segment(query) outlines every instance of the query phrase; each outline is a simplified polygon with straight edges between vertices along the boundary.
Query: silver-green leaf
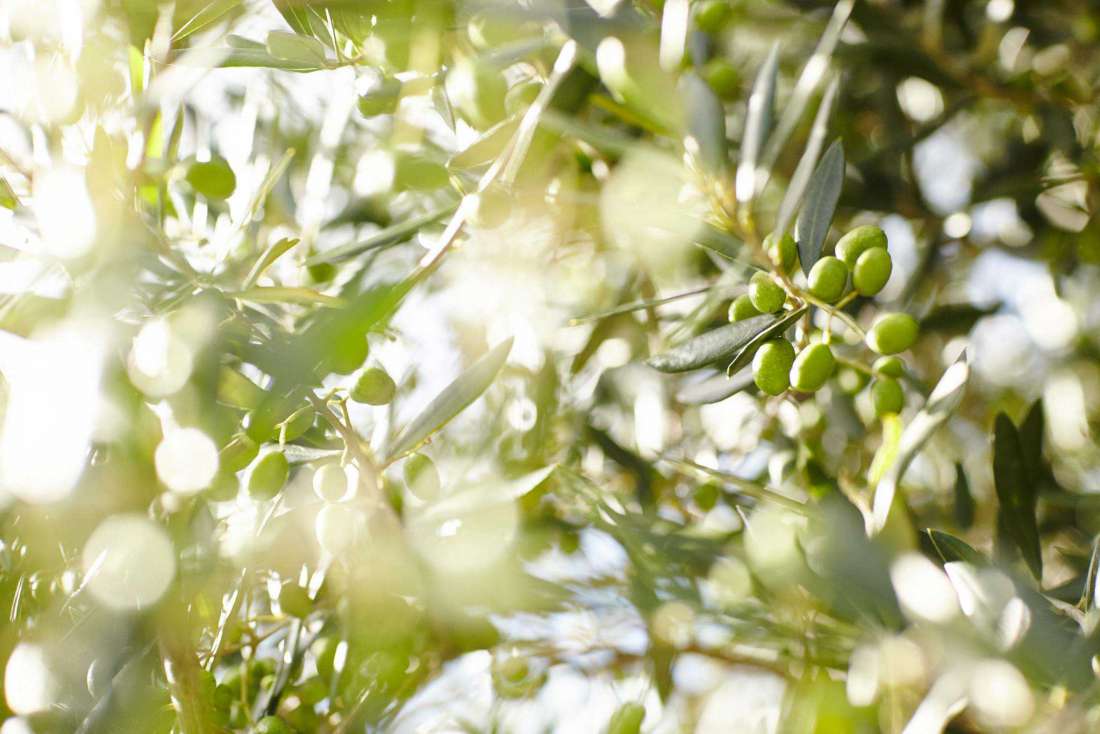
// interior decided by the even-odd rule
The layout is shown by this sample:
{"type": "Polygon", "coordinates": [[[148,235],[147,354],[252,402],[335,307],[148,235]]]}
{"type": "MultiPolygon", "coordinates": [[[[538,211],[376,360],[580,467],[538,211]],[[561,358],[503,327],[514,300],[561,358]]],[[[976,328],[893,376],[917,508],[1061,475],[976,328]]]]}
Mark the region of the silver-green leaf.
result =
{"type": "Polygon", "coordinates": [[[805,199],[795,229],[795,238],[798,244],[799,255],[803,271],[807,274],[820,257],[824,244],[839,198],[843,182],[845,166],[845,158],[842,144],[838,139],[826,151],[810,179],[806,192],[805,199]]]}
{"type": "Polygon", "coordinates": [[[771,314],[763,314],[717,328],[699,335],[667,351],[649,358],[647,364],[657,370],[672,373],[692,370],[732,357],[743,347],[761,332],[773,326],[781,318],[771,314]]]}

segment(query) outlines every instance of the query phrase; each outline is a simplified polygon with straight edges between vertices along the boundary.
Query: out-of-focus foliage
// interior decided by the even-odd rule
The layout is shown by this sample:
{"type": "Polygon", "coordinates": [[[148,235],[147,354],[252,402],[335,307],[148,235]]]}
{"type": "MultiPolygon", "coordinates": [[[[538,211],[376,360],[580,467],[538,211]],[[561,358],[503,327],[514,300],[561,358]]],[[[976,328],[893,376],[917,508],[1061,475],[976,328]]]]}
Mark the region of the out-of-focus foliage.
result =
{"type": "Polygon", "coordinates": [[[455,0],[5,0],[0,9],[0,635],[0,732],[360,732],[364,731],[859,732],[1095,731],[1099,720],[1097,574],[1100,567],[1100,454],[1093,436],[1100,410],[1100,226],[1096,218],[1100,22],[1088,3],[1011,0],[455,0]]]}

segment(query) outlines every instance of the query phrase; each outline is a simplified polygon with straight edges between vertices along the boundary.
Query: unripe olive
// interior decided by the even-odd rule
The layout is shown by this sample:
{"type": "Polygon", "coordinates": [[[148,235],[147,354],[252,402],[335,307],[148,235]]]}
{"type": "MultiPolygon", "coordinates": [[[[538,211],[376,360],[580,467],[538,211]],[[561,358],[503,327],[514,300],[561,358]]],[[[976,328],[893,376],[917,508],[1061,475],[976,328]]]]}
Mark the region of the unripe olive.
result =
{"type": "Polygon", "coordinates": [[[904,362],[899,358],[895,356],[884,356],[878,358],[872,366],[872,370],[875,374],[895,378],[901,378],[905,372],[904,362]]]}
{"type": "Polygon", "coordinates": [[[315,665],[319,676],[325,680],[330,680],[335,672],[335,655],[340,642],[337,638],[330,636],[324,636],[317,639],[310,648],[315,660],[315,665]]]}
{"type": "Polygon", "coordinates": [[[543,86],[541,82],[533,79],[517,83],[508,89],[504,100],[506,114],[512,115],[525,110],[535,101],[543,86]]]}
{"type": "Polygon", "coordinates": [[[358,102],[358,108],[363,117],[372,117],[384,114],[391,114],[395,111],[400,98],[402,83],[396,79],[388,78],[383,81],[381,85],[360,96],[358,102]]]}
{"type": "Polygon", "coordinates": [[[757,351],[753,360],[753,368],[754,382],[761,391],[770,395],[778,395],[784,392],[789,386],[789,376],[795,357],[793,345],[783,337],[765,342],[757,351]]]}
{"type": "Polygon", "coordinates": [[[793,237],[786,233],[781,237],[776,237],[775,233],[771,233],[765,239],[763,244],[770,258],[775,266],[784,273],[790,273],[798,262],[798,254],[797,245],[793,237]]]}
{"type": "Polygon", "coordinates": [[[337,463],[328,463],[318,468],[314,474],[312,483],[313,489],[318,498],[327,502],[337,502],[347,495],[348,487],[348,477],[346,468],[337,463]]]}
{"type": "Polygon", "coordinates": [[[914,343],[918,335],[919,327],[915,319],[910,315],[903,313],[888,313],[879,316],[872,325],[871,329],[867,332],[866,342],[873,351],[883,355],[892,355],[906,350],[914,343]]]}
{"type": "Polygon", "coordinates": [[[729,310],[728,315],[730,322],[737,322],[760,314],[753,304],[749,295],[743,294],[732,301],[729,310]]]}
{"type": "Polygon", "coordinates": [[[311,282],[315,284],[321,284],[330,282],[336,276],[336,266],[331,263],[323,262],[307,265],[307,273],[311,282]]]}
{"type": "Polygon", "coordinates": [[[280,451],[271,451],[259,459],[253,466],[248,484],[248,494],[255,499],[267,500],[273,498],[283,487],[287,481],[289,473],[289,464],[284,453],[280,451]]]}
{"type": "Polygon", "coordinates": [[[279,606],[285,614],[299,618],[306,618],[313,609],[313,603],[309,596],[308,591],[303,587],[295,583],[288,583],[281,588],[279,595],[279,606]]]}
{"type": "Polygon", "coordinates": [[[403,468],[403,474],[406,486],[411,493],[418,498],[425,501],[430,501],[438,497],[441,484],[439,473],[431,459],[424,454],[416,453],[406,459],[403,468]]]}
{"type": "Polygon", "coordinates": [[[715,507],[721,494],[721,489],[715,482],[706,482],[695,489],[694,498],[695,503],[701,510],[708,511],[715,507]]]}
{"type": "Polygon", "coordinates": [[[740,74],[735,66],[725,58],[717,57],[707,62],[703,68],[702,73],[703,77],[714,92],[720,99],[729,100],[736,98],[740,90],[741,84],[740,74]]]}
{"type": "Polygon", "coordinates": [[[834,303],[843,295],[848,275],[848,267],[838,257],[826,256],[818,260],[811,269],[808,278],[809,291],[815,297],[827,303],[834,303]]]}
{"type": "Polygon", "coordinates": [[[786,291],[772,279],[770,275],[758,271],[751,279],[748,294],[754,307],[761,313],[771,313],[780,309],[786,299],[786,291]]]}
{"type": "Polygon", "coordinates": [[[235,473],[223,470],[219,470],[205,492],[205,496],[209,500],[221,502],[235,500],[239,492],[240,484],[235,473]]]}
{"type": "Polygon", "coordinates": [[[395,383],[384,369],[377,367],[372,367],[363,372],[350,392],[351,399],[357,402],[373,405],[381,405],[388,404],[393,399],[396,388],[395,383]]]}
{"type": "Polygon", "coordinates": [[[701,30],[711,33],[720,32],[732,16],[732,9],[728,0],[704,0],[697,4],[695,12],[695,24],[701,30]]]}
{"type": "Polygon", "coordinates": [[[889,280],[892,270],[892,258],[884,248],[870,248],[860,255],[854,267],[852,277],[853,286],[860,295],[867,296],[872,296],[880,292],[889,280]]]}
{"type": "Polygon", "coordinates": [[[615,711],[609,721],[607,728],[607,734],[639,734],[646,714],[645,706],[637,702],[631,702],[623,705],[615,711]]]}
{"type": "Polygon", "coordinates": [[[845,234],[837,243],[835,250],[835,255],[850,267],[854,267],[860,255],[873,248],[887,249],[887,237],[881,228],[871,225],[865,225],[856,228],[845,234]]]}
{"type": "Polygon", "coordinates": [[[369,354],[369,345],[365,337],[358,335],[350,335],[335,345],[329,356],[329,364],[332,372],[343,375],[350,374],[359,368],[366,360],[369,354]]]}
{"type": "Polygon", "coordinates": [[[276,716],[266,716],[256,723],[254,730],[255,734],[293,734],[293,730],[280,718],[276,716]]]}
{"type": "Polygon", "coordinates": [[[329,696],[329,688],[319,676],[314,676],[305,680],[293,690],[303,704],[312,707],[329,696]]]}
{"type": "Polygon", "coordinates": [[[246,434],[242,433],[234,436],[219,452],[219,467],[223,470],[229,472],[236,472],[245,468],[258,455],[259,444],[246,434]]]}
{"type": "Polygon", "coordinates": [[[795,359],[790,374],[790,382],[792,387],[801,392],[811,393],[817,391],[832,375],[836,366],[836,361],[828,345],[821,343],[815,343],[802,350],[795,359]]]}
{"type": "Polygon", "coordinates": [[[286,441],[292,441],[306,432],[313,424],[316,415],[315,410],[311,405],[307,405],[295,411],[284,423],[282,427],[277,428],[272,440],[278,440],[280,437],[286,441]]]}
{"type": "Polygon", "coordinates": [[[859,370],[848,367],[844,367],[838,370],[837,377],[837,381],[840,388],[847,394],[852,395],[856,394],[865,387],[869,379],[865,373],[859,370]]]}
{"type": "Polygon", "coordinates": [[[900,412],[904,404],[904,395],[900,384],[895,378],[883,376],[875,379],[871,387],[875,415],[880,418],[887,414],[900,412]]]}

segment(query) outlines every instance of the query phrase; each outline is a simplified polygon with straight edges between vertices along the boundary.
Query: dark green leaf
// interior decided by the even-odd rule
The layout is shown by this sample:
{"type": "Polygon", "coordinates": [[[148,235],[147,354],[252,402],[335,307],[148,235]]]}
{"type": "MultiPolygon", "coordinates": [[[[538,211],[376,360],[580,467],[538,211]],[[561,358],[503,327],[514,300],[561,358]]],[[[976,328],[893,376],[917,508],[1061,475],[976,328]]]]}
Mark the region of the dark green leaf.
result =
{"type": "Polygon", "coordinates": [[[979,566],[988,565],[989,561],[985,556],[964,541],[948,533],[933,529],[926,529],[925,532],[933,546],[945,563],[958,562],[964,562],[979,566]]]}
{"type": "Polygon", "coordinates": [[[735,190],[737,201],[750,201],[755,195],[758,159],[771,126],[774,110],[776,80],[778,69],[778,44],[775,44],[758,73],[749,99],[744,132],[742,139],[741,156],[735,179],[735,190]]]}
{"type": "Polygon", "coordinates": [[[1000,306],[998,302],[987,306],[980,306],[966,303],[952,304],[946,304],[935,308],[920,320],[920,325],[921,332],[940,331],[951,333],[967,333],[980,318],[996,312],[1000,306]]]}
{"type": "Polygon", "coordinates": [[[826,151],[808,183],[803,205],[796,224],[795,232],[802,269],[807,274],[821,256],[823,247],[843,185],[845,165],[844,153],[842,143],[838,139],[826,151]]]}
{"type": "Polygon", "coordinates": [[[209,161],[192,163],[189,167],[186,176],[188,182],[196,192],[210,199],[225,199],[231,196],[236,186],[236,178],[231,168],[226,160],[216,156],[209,161]]]}
{"type": "Polygon", "coordinates": [[[1042,450],[1045,427],[1045,419],[1042,398],[1032,403],[1018,431],[1023,460],[1028,479],[1035,489],[1036,493],[1039,485],[1045,473],[1042,450]]]}
{"type": "Polygon", "coordinates": [[[704,170],[713,173],[719,173],[728,166],[725,114],[721,102],[707,83],[694,73],[686,73],[681,77],[680,86],[687,117],[687,128],[685,146],[699,162],[704,170]]]}
{"type": "Polygon", "coordinates": [[[703,380],[695,381],[683,386],[676,395],[676,400],[680,403],[686,405],[700,405],[716,403],[726,399],[739,392],[752,386],[754,381],[751,368],[746,368],[729,377],[722,373],[718,373],[711,377],[703,380]]]}
{"type": "Polygon", "coordinates": [[[970,528],[974,522],[975,510],[975,502],[969,488],[969,483],[961,463],[956,463],[956,481],[954,487],[954,516],[956,524],[959,528],[966,529],[970,528]]]}
{"type": "Polygon", "coordinates": [[[726,370],[727,374],[731,376],[750,364],[758,348],[765,342],[772,338],[780,336],[784,331],[792,325],[806,312],[808,307],[802,306],[779,316],[776,322],[767,327],[749,341],[745,346],[740,349],[726,370]]]}
{"type": "Polygon", "coordinates": [[[999,413],[995,419],[993,449],[993,468],[995,488],[1000,505],[998,509],[998,542],[1009,543],[1020,553],[1032,574],[1039,580],[1042,576],[1042,561],[1036,517],[1037,491],[1028,474],[1024,451],[1017,428],[1005,413],[999,413]]]}
{"type": "Polygon", "coordinates": [[[646,362],[652,367],[663,372],[682,372],[696,369],[733,356],[752,339],[780,319],[776,315],[764,314],[741,321],[725,325],[695,337],[666,352],[650,357],[646,362]]]}
{"type": "Polygon", "coordinates": [[[324,263],[340,261],[369,250],[390,246],[407,240],[426,225],[433,223],[454,212],[457,207],[457,202],[453,202],[397,223],[378,231],[366,239],[321,252],[307,259],[304,264],[308,266],[324,263]]]}
{"type": "Polygon", "coordinates": [[[389,462],[414,450],[432,434],[441,428],[479,397],[490,385],[504,364],[512,347],[511,337],[495,347],[473,364],[438,395],[432,401],[416,418],[407,425],[387,452],[389,462]]]}

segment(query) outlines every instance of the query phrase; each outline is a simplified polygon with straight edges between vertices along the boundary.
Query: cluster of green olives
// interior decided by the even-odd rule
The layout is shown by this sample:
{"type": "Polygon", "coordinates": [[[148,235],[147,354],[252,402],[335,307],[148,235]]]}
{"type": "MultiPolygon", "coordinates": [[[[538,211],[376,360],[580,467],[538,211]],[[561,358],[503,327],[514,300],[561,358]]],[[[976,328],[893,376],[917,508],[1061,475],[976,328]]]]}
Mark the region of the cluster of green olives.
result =
{"type": "MultiPolygon", "coordinates": [[[[838,241],[834,256],[821,257],[811,268],[807,278],[807,289],[810,295],[829,304],[836,303],[845,295],[850,277],[855,292],[866,297],[877,294],[889,279],[892,268],[885,232],[874,226],[861,226],[850,231],[838,241]]],[[[836,371],[837,361],[829,344],[820,341],[812,343],[797,352],[791,341],[779,336],[759,345],[752,362],[755,385],[763,392],[774,397],[790,389],[812,394],[822,387],[836,371]]],[[[904,395],[899,379],[904,373],[904,364],[895,355],[908,349],[917,339],[919,328],[915,319],[906,313],[885,313],[878,316],[866,334],[866,346],[881,356],[870,370],[875,377],[870,389],[876,416],[899,412],[904,404],[904,395]]],[[[739,296],[730,304],[729,317],[731,322],[780,311],[787,300],[787,291],[771,273],[758,272],[751,278],[747,294],[739,296]]],[[[764,246],[777,271],[790,274],[798,263],[797,245],[789,235],[767,237],[764,246]]]]}

